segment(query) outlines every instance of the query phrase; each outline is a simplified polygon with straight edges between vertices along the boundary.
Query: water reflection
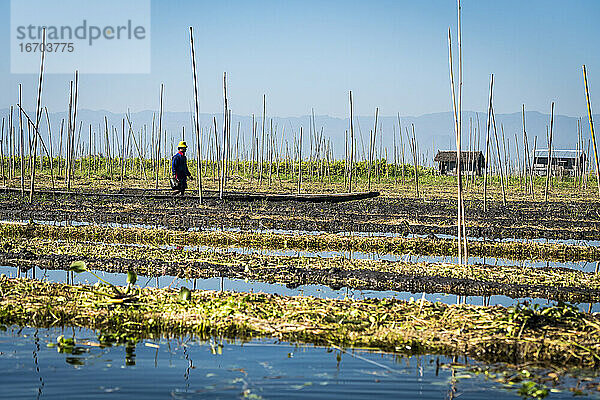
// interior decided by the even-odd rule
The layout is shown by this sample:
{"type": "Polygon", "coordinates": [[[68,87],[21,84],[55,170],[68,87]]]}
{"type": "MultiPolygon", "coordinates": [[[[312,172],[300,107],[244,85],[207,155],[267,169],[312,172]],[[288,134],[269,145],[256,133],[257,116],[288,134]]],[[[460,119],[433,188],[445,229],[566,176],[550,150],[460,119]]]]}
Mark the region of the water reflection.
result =
{"type": "Polygon", "coordinates": [[[0,371],[3,397],[14,399],[31,398],[36,389],[38,398],[53,397],[99,398],[109,393],[115,398],[156,398],[239,397],[252,398],[324,398],[343,399],[350,398],[395,397],[433,399],[445,398],[478,399],[484,398],[515,399],[523,383],[556,370],[560,376],[559,381],[547,382],[554,391],[549,398],[573,398],[568,388],[577,387],[587,393],[598,381],[597,371],[576,370],[570,375],[557,370],[540,369],[531,365],[512,368],[501,364],[487,365],[464,358],[433,355],[410,356],[358,349],[345,349],[337,346],[321,347],[286,343],[271,339],[256,339],[245,341],[230,339],[186,337],[170,339],[159,338],[139,340],[124,339],[120,336],[83,329],[39,329],[10,327],[0,334],[0,371]],[[105,345],[106,337],[122,338],[105,345]],[[30,349],[35,350],[32,362],[30,349]]]}
{"type": "MultiPolygon", "coordinates": [[[[183,286],[197,290],[230,291],[238,292],[278,294],[284,296],[296,296],[301,295],[333,299],[347,299],[361,300],[373,298],[377,299],[390,298],[408,301],[418,301],[422,298],[431,302],[441,302],[447,304],[465,304],[491,306],[498,305],[507,307],[525,301],[534,304],[546,305],[557,303],[546,299],[526,297],[518,298],[511,298],[503,295],[481,296],[463,296],[455,294],[437,293],[417,293],[393,291],[358,290],[345,287],[336,290],[323,285],[303,285],[296,288],[290,288],[282,284],[230,278],[219,277],[203,279],[183,279],[165,274],[159,281],[156,277],[146,277],[140,276],[139,283],[141,287],[168,287],[178,289],[183,286]]],[[[50,282],[65,283],[64,270],[48,270],[35,267],[30,269],[27,276],[31,277],[36,270],[39,279],[50,282]]],[[[116,285],[125,285],[126,279],[126,274],[100,271],[93,271],[105,280],[116,285]]],[[[73,284],[94,284],[97,280],[88,273],[76,274],[71,278],[73,284]]],[[[580,311],[589,312],[600,312],[600,303],[581,303],[576,305],[580,311]]],[[[0,266],[0,274],[4,274],[9,277],[17,277],[17,268],[13,267],[0,266]]]]}
{"type": "Polygon", "coordinates": [[[39,330],[35,328],[34,337],[34,342],[35,346],[33,352],[33,358],[36,372],[39,378],[39,384],[36,398],[39,399],[42,394],[44,385],[44,381],[42,375],[40,371],[38,359],[38,355],[40,351],[39,338],[39,330]]]}

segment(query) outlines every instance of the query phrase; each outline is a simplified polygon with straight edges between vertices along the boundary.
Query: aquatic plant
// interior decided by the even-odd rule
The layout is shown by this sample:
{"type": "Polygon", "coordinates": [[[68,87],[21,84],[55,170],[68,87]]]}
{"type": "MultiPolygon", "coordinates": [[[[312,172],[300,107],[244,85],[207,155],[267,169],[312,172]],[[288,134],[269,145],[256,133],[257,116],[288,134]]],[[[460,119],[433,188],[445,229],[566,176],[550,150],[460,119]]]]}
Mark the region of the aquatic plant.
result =
{"type": "Polygon", "coordinates": [[[142,295],[133,303],[111,304],[104,301],[104,296],[95,292],[92,286],[55,284],[33,280],[0,277],[0,324],[24,324],[42,327],[53,326],[79,326],[141,337],[162,334],[187,334],[247,337],[273,336],[284,340],[328,345],[368,347],[410,354],[430,353],[464,355],[487,361],[552,363],[595,367],[600,364],[600,316],[578,313],[579,325],[566,325],[562,319],[547,318],[525,326],[518,337],[510,333],[523,326],[519,320],[509,320],[510,310],[499,306],[491,307],[391,300],[338,300],[299,296],[293,297],[263,294],[208,291],[192,291],[189,301],[182,302],[174,289],[140,289],[142,295]]]}
{"type": "Polygon", "coordinates": [[[110,297],[109,303],[120,303],[135,300],[139,294],[139,291],[133,288],[133,286],[137,279],[137,274],[132,271],[127,271],[127,285],[124,292],[115,285],[105,280],[92,271],[87,268],[85,261],[78,260],[80,261],[73,261],[67,271],[78,273],[88,272],[94,276],[112,290],[112,294],[95,290],[95,293],[110,297]]]}

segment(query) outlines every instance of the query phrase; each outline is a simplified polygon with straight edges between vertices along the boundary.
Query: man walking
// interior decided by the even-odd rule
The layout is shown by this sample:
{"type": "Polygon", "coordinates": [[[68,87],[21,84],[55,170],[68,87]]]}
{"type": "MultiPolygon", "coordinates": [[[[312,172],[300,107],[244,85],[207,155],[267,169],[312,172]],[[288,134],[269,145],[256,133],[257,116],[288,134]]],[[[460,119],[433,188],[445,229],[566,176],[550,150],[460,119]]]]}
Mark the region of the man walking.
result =
{"type": "Polygon", "coordinates": [[[187,166],[187,160],[185,153],[187,149],[187,145],[185,141],[180,141],[178,145],[178,152],[173,156],[172,163],[172,173],[171,186],[174,191],[173,195],[180,194],[182,197],[187,186],[187,178],[192,179],[191,174],[187,166]]]}

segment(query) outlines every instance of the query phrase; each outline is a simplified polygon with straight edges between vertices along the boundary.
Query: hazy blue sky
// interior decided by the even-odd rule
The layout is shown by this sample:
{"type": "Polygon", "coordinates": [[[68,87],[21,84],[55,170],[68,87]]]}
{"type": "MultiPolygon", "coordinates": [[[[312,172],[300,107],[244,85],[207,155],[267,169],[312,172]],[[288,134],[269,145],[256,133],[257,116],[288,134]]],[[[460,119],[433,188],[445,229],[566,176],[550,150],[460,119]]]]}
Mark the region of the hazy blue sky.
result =
{"type": "MultiPolygon", "coordinates": [[[[202,112],[218,112],[222,106],[222,73],[228,73],[230,105],[235,114],[261,113],[261,94],[267,93],[268,115],[291,116],[308,114],[313,106],[316,113],[345,117],[348,111],[348,90],[353,90],[356,114],[371,115],[378,106],[382,115],[417,115],[450,110],[447,33],[448,26],[456,33],[456,2],[452,0],[408,1],[295,1],[154,1],[151,12],[152,62],[150,75],[81,75],[80,108],[120,111],[158,108],[159,83],[165,82],[165,109],[175,111],[189,111],[192,98],[188,26],[195,28],[202,112]]],[[[600,1],[513,0],[507,1],[463,0],[464,110],[486,110],[490,72],[496,77],[495,105],[498,113],[519,111],[522,102],[530,110],[549,112],[551,100],[556,100],[556,112],[569,115],[585,115],[581,65],[587,64],[593,100],[600,97],[600,1]]],[[[11,74],[9,58],[3,55],[0,59],[0,109],[16,102],[17,82],[23,82],[25,99],[32,105],[36,88],[35,75],[11,74]]],[[[69,75],[47,75],[44,100],[50,111],[64,110],[67,102],[69,75]]],[[[9,0],[0,0],[0,11],[5,20],[0,26],[0,53],[6,55],[9,50],[9,0]]]]}

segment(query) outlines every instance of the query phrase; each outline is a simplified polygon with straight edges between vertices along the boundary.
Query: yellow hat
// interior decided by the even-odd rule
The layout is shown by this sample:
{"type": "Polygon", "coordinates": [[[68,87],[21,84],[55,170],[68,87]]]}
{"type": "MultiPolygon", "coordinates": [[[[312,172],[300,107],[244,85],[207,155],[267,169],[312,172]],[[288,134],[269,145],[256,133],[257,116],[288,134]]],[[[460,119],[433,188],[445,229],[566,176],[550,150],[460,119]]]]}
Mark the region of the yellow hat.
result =
{"type": "Polygon", "coordinates": [[[178,148],[187,148],[187,145],[185,141],[180,141],[178,145],[178,148]]]}

